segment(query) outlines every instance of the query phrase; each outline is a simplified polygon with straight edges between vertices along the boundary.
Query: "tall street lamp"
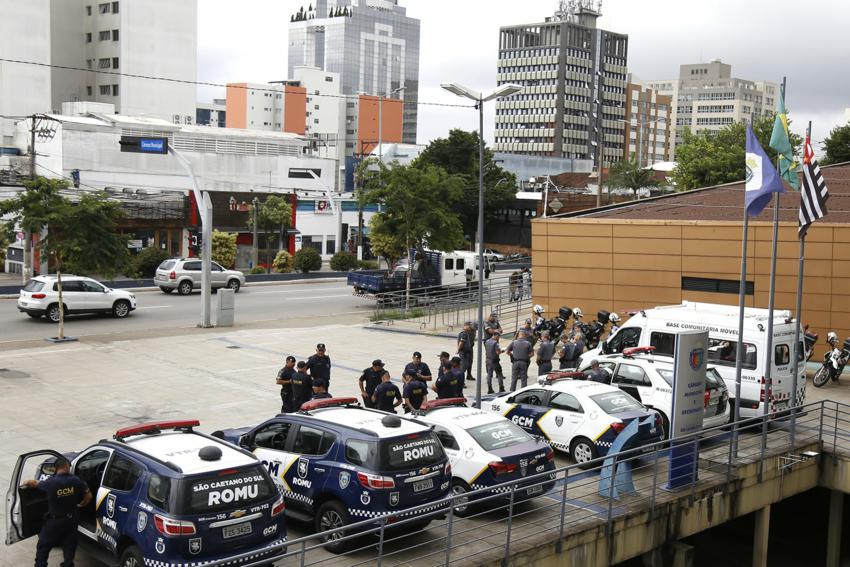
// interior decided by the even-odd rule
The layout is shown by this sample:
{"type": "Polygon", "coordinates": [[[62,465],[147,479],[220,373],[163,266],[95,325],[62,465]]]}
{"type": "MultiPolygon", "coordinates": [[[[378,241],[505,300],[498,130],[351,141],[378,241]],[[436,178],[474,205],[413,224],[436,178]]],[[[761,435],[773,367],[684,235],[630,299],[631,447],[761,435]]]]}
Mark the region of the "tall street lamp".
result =
{"type": "Polygon", "coordinates": [[[470,88],[454,82],[441,83],[441,87],[455,95],[475,101],[476,107],[479,111],[479,191],[477,240],[478,250],[478,311],[477,326],[478,330],[477,355],[476,406],[481,408],[481,394],[483,377],[482,372],[482,355],[484,331],[483,326],[483,290],[484,268],[484,174],[483,103],[491,100],[514,95],[521,91],[523,87],[515,84],[505,84],[488,93],[477,92],[470,88]]]}

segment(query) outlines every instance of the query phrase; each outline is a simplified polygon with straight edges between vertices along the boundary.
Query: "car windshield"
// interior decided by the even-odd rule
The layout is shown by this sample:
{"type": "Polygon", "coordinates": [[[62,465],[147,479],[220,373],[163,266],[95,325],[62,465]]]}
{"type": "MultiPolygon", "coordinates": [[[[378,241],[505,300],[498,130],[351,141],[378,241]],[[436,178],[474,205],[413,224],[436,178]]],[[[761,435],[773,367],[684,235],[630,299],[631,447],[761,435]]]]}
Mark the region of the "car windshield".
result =
{"type": "Polygon", "coordinates": [[[668,385],[672,386],[673,384],[674,372],[670,369],[657,369],[657,372],[668,385]]]}
{"type": "Polygon", "coordinates": [[[617,391],[593,395],[589,397],[607,414],[613,414],[636,410],[641,410],[645,408],[636,400],[629,395],[621,391],[617,391]]]}
{"type": "Polygon", "coordinates": [[[179,513],[191,514],[200,513],[205,514],[225,510],[236,507],[243,507],[269,499],[277,490],[273,483],[261,467],[257,466],[252,466],[248,468],[223,470],[184,480],[183,493],[183,506],[179,513]]]}
{"type": "Polygon", "coordinates": [[[23,291],[30,292],[37,292],[43,289],[44,283],[40,281],[32,279],[34,280],[29,280],[29,282],[23,287],[23,291]]]}
{"type": "Polygon", "coordinates": [[[512,421],[504,420],[496,422],[482,425],[466,430],[480,446],[486,451],[505,448],[534,440],[531,436],[512,421]]]}
{"type": "Polygon", "coordinates": [[[435,433],[431,431],[380,441],[379,453],[380,457],[379,470],[384,471],[400,471],[419,468],[440,463],[445,457],[442,446],[435,433]]]}
{"type": "Polygon", "coordinates": [[[175,265],[176,261],[174,260],[167,260],[162,262],[158,268],[159,269],[164,270],[168,270],[172,269],[175,265]]]}

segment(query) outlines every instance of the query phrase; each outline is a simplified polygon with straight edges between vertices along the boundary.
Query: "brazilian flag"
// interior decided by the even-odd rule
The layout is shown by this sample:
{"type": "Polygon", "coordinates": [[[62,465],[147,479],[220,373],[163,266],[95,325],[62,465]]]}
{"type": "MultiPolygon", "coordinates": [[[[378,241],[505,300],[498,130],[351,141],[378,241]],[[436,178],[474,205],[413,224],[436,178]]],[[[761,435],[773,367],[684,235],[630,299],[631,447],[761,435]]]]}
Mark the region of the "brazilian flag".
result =
{"type": "Polygon", "coordinates": [[[785,107],[785,89],[784,81],[780,91],[779,103],[770,141],[769,146],[776,151],[779,155],[778,171],[781,177],[792,187],[799,190],[800,186],[798,174],[798,164],[795,159],[793,149],[790,140],[787,115],[785,107]]]}

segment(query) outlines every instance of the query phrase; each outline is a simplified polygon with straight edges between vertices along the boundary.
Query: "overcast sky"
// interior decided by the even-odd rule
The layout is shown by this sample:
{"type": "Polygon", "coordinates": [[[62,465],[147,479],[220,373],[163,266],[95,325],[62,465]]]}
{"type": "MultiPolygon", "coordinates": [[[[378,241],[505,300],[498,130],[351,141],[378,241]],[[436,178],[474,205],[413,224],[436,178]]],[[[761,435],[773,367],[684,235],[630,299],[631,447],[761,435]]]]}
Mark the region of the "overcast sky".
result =
{"type": "MultiPolygon", "coordinates": [[[[818,142],[843,119],[844,109],[850,106],[850,1],[838,0],[604,0],[600,27],[629,35],[628,69],[643,80],[676,79],[679,65],[720,59],[732,65],[733,77],[780,82],[784,73],[788,79],[786,102],[795,132],[804,133],[806,121],[813,120],[813,139],[818,142]]],[[[557,0],[399,0],[411,16],[421,20],[420,79],[420,102],[458,103],[462,100],[440,89],[440,81],[458,81],[480,90],[494,88],[499,26],[542,21],[556,10],[557,0]]],[[[289,16],[311,0],[199,0],[198,80],[214,82],[264,82],[286,78],[289,16]]],[[[477,113],[471,109],[419,106],[418,143],[426,143],[433,138],[445,136],[450,128],[478,129],[477,113]]],[[[198,94],[201,101],[224,96],[222,91],[203,87],[198,94]]],[[[485,118],[485,137],[492,143],[493,116],[491,103],[485,118]]]]}

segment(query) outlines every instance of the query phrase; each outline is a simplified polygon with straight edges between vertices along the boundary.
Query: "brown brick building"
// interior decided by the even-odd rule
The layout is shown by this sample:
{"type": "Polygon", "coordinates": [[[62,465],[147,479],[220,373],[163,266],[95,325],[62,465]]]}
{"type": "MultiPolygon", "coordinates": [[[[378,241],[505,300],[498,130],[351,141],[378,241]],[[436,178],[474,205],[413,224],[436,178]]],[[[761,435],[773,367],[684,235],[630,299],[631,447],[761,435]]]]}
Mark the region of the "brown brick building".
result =
{"type": "MultiPolygon", "coordinates": [[[[587,318],[602,308],[617,313],[687,300],[737,305],[740,274],[744,183],[734,183],[535,220],[532,224],[532,257],[534,280],[534,301],[545,306],[550,313],[562,305],[582,308],[587,318]]],[[[829,330],[835,330],[843,338],[850,335],[850,163],[821,168],[830,193],[828,217],[812,225],[807,238],[802,322],[809,324],[823,339],[829,330]]],[[[788,192],[781,197],[775,307],[794,311],[799,247],[797,235],[798,194],[788,192]]],[[[747,306],[767,307],[768,299],[772,228],[770,207],[750,223],[747,279],[753,290],[747,296],[747,306]]]]}

